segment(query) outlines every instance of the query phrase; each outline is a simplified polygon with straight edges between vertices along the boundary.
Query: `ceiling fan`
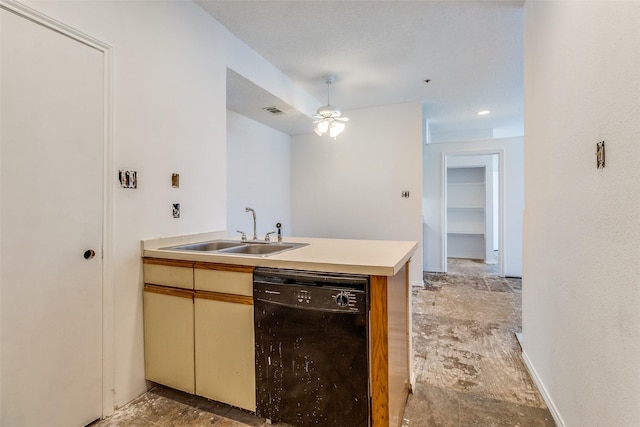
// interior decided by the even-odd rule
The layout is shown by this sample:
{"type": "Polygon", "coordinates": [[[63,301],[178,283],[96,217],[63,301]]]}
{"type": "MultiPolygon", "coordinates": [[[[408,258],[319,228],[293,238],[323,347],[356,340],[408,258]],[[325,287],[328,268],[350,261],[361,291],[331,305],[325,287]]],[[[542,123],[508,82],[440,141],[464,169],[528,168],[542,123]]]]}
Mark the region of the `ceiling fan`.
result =
{"type": "Polygon", "coordinates": [[[316,125],[314,131],[317,135],[322,136],[325,132],[329,131],[329,136],[335,140],[338,135],[345,129],[345,122],[349,120],[347,117],[341,117],[341,109],[330,105],[330,86],[335,80],[335,76],[327,76],[325,80],[327,87],[327,105],[318,108],[317,113],[318,114],[313,117],[318,120],[312,122],[316,125]]]}

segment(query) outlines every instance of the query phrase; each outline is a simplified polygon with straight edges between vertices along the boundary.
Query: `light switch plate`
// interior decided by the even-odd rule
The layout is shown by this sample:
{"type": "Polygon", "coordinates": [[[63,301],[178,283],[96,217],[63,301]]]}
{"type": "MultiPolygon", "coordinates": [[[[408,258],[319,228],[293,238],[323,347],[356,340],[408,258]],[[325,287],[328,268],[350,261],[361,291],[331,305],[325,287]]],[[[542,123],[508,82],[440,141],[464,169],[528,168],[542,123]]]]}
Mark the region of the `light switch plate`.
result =
{"type": "Polygon", "coordinates": [[[596,144],[596,155],[597,169],[603,169],[605,166],[605,141],[601,141],[596,144]]]}
{"type": "Polygon", "coordinates": [[[136,189],[137,187],[137,171],[129,170],[119,170],[119,175],[118,175],[121,188],[136,189]]]}

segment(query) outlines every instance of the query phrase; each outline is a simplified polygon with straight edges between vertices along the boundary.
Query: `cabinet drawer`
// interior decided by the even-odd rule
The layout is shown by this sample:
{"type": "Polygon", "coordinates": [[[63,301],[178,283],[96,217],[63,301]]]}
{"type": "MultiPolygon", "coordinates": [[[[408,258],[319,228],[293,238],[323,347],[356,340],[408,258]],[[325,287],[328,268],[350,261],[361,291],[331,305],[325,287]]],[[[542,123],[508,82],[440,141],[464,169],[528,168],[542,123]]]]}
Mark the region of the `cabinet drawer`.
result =
{"type": "Polygon", "coordinates": [[[253,296],[253,277],[252,268],[236,267],[225,268],[224,266],[203,264],[196,263],[194,271],[194,284],[196,290],[201,290],[221,293],[250,296],[253,296]]]}
{"type": "Polygon", "coordinates": [[[181,261],[165,260],[149,258],[144,258],[144,283],[188,289],[193,289],[193,262],[187,261],[181,261]]]}

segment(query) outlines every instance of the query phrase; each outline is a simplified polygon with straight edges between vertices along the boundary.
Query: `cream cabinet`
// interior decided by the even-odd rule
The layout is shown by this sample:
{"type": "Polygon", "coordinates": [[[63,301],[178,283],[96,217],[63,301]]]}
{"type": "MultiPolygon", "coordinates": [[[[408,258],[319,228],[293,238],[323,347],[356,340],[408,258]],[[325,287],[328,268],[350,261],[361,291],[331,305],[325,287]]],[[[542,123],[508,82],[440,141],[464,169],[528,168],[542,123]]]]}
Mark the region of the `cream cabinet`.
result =
{"type": "Polygon", "coordinates": [[[191,393],[195,393],[194,366],[194,326],[193,319],[194,315],[193,292],[151,285],[145,285],[144,292],[144,334],[145,356],[145,374],[147,379],[176,389],[191,393]]]}
{"type": "Polygon", "coordinates": [[[145,364],[146,378],[157,383],[252,411],[256,409],[255,392],[255,373],[253,305],[253,267],[144,258],[144,279],[145,285],[144,302],[145,364]]]}
{"type": "Polygon", "coordinates": [[[241,266],[229,266],[206,263],[196,263],[194,270],[195,304],[195,353],[196,375],[196,394],[252,411],[256,409],[255,386],[254,328],[253,303],[253,268],[241,266]]]}
{"type": "Polygon", "coordinates": [[[194,270],[194,288],[198,291],[209,291],[218,293],[249,296],[253,296],[253,267],[235,266],[220,264],[196,262],[194,270]]]}
{"type": "Polygon", "coordinates": [[[194,289],[194,284],[193,271],[194,261],[169,260],[150,258],[145,258],[143,264],[144,283],[178,288],[187,289],[194,289]]]}
{"type": "Polygon", "coordinates": [[[196,374],[196,394],[202,396],[252,411],[256,410],[253,305],[248,300],[242,299],[236,301],[196,292],[195,305],[195,352],[196,374]]]}

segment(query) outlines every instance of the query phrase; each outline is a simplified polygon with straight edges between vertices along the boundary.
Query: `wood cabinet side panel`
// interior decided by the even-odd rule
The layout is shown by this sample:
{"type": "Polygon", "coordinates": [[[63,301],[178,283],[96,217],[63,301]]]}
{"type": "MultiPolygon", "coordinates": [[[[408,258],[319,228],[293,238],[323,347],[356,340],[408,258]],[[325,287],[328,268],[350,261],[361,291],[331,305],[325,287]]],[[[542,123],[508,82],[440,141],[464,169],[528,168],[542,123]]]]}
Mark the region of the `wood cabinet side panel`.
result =
{"type": "Polygon", "coordinates": [[[145,378],[149,380],[180,390],[190,393],[195,393],[194,374],[194,340],[193,317],[193,299],[153,292],[144,292],[143,300],[144,310],[145,378]]]}
{"type": "Polygon", "coordinates": [[[371,418],[373,427],[384,427],[389,426],[389,380],[388,369],[389,359],[388,344],[387,277],[381,276],[371,276],[370,283],[370,343],[371,397],[372,401],[371,418]]]}
{"type": "Polygon", "coordinates": [[[409,325],[408,312],[409,290],[408,269],[406,264],[395,276],[388,278],[387,301],[388,314],[389,376],[389,426],[401,426],[407,399],[410,390],[409,325]]]}

